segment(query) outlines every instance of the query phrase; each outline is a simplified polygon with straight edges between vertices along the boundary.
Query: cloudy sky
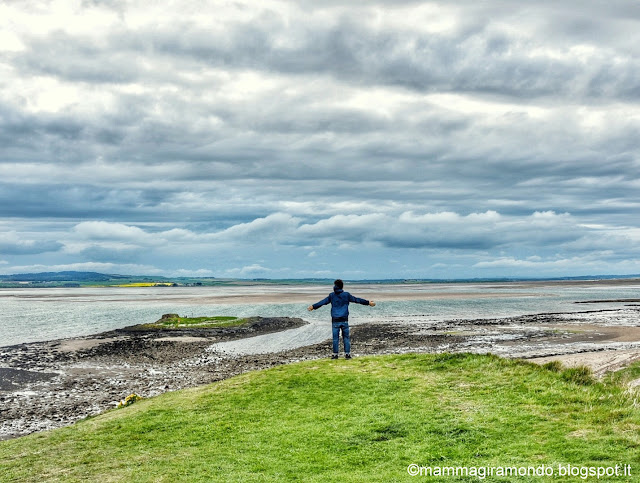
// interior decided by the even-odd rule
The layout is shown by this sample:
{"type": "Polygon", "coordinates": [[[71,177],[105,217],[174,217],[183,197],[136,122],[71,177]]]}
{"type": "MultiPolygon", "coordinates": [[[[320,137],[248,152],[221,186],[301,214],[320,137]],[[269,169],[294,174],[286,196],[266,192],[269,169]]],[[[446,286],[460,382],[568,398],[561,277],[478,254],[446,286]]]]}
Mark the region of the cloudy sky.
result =
{"type": "Polygon", "coordinates": [[[238,277],[438,278],[504,276],[557,276],[640,273],[640,4],[626,0],[456,1],[203,1],[97,0],[27,1],[0,2],[0,274],[71,269],[112,273],[238,277]]]}

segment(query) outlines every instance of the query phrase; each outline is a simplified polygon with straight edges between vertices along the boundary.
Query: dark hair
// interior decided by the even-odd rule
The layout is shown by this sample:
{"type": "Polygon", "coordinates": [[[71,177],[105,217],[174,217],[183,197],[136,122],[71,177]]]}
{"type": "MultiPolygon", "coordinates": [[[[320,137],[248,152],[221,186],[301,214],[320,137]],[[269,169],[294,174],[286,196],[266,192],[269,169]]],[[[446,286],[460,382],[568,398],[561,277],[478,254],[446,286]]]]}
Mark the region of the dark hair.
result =
{"type": "Polygon", "coordinates": [[[340,289],[342,289],[344,284],[343,285],[343,281],[340,279],[338,279],[334,281],[334,285],[340,289]]]}

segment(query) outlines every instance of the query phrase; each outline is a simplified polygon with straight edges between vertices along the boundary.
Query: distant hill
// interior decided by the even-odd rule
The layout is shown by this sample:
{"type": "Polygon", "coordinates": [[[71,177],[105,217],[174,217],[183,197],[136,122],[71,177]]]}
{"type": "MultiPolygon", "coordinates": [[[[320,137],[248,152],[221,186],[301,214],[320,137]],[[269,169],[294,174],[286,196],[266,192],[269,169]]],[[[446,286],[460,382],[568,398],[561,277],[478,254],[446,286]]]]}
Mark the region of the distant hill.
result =
{"type": "Polygon", "coordinates": [[[116,279],[124,279],[129,277],[121,275],[111,275],[94,272],[62,271],[64,272],[48,272],[21,274],[0,275],[0,280],[7,282],[54,282],[75,281],[98,282],[103,282],[116,279]]]}

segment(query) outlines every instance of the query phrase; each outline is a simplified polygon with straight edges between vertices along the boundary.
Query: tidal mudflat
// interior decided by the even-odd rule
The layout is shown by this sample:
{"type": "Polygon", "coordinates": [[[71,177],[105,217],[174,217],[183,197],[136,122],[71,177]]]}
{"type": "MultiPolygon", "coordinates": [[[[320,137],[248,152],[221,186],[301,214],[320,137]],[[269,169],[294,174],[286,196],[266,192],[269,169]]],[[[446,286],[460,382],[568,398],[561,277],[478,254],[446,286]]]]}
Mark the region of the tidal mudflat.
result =
{"type": "MultiPolygon", "coordinates": [[[[78,420],[114,407],[116,403],[132,393],[145,397],[220,380],[242,373],[297,361],[327,357],[330,352],[330,331],[328,323],[325,337],[318,342],[276,350],[266,344],[265,340],[292,340],[291,334],[302,334],[306,330],[318,332],[318,324],[308,324],[299,317],[259,318],[249,329],[228,328],[216,330],[195,328],[173,331],[109,331],[96,335],[0,347],[0,438],[4,439],[70,424],[78,420]]],[[[351,330],[354,356],[415,352],[459,352],[492,353],[509,358],[523,358],[542,363],[557,359],[568,365],[588,365],[597,376],[640,359],[640,307],[621,303],[620,308],[570,313],[539,314],[490,319],[454,319],[438,323],[426,322],[380,321],[355,324],[351,330]]]]}

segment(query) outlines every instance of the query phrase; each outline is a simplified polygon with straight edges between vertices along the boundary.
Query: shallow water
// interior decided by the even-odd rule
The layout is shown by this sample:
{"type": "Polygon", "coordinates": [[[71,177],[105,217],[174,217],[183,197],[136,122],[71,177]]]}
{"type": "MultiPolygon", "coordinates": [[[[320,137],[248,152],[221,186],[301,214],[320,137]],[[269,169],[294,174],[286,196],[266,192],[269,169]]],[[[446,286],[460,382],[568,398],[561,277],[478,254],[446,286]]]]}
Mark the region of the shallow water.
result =
{"type": "MultiPolygon", "coordinates": [[[[217,315],[252,316],[279,316],[300,317],[310,322],[309,326],[288,334],[272,335],[256,343],[273,347],[287,348],[290,344],[313,343],[328,338],[329,306],[309,313],[306,306],[326,297],[331,287],[312,285],[285,285],[269,284],[213,287],[76,288],[0,289],[0,346],[87,335],[157,320],[163,313],[178,313],[184,316],[217,315]]],[[[622,303],[577,304],[573,302],[589,300],[635,298],[640,297],[640,281],[623,284],[565,284],[551,283],[542,284],[498,283],[410,284],[350,284],[345,288],[355,295],[375,299],[377,307],[351,306],[351,323],[379,321],[426,322],[436,323],[453,319],[478,319],[540,313],[578,312],[622,307],[622,303]]]]}

